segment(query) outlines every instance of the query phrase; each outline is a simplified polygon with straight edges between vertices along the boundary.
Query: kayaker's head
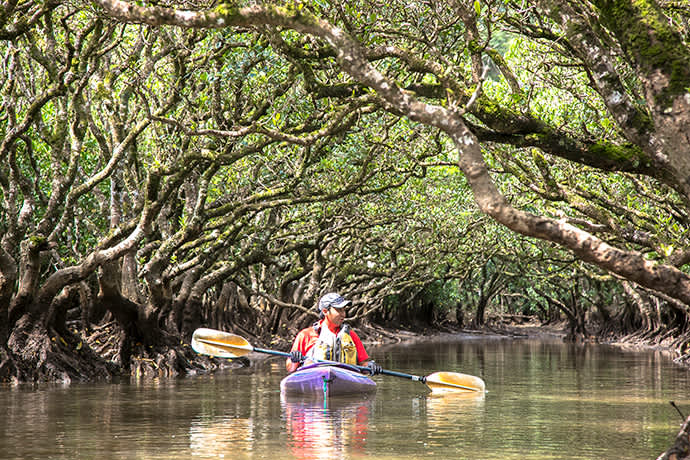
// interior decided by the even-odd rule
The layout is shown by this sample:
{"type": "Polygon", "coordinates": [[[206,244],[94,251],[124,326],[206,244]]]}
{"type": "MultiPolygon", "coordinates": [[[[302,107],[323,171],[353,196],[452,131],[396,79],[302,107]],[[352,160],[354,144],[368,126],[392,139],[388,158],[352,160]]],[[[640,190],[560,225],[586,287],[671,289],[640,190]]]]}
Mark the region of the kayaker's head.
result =
{"type": "Polygon", "coordinates": [[[346,299],[337,293],[329,293],[322,296],[318,304],[318,307],[320,311],[320,316],[325,318],[332,324],[337,327],[341,326],[346,316],[346,312],[345,310],[347,306],[351,305],[351,301],[346,299]]]}

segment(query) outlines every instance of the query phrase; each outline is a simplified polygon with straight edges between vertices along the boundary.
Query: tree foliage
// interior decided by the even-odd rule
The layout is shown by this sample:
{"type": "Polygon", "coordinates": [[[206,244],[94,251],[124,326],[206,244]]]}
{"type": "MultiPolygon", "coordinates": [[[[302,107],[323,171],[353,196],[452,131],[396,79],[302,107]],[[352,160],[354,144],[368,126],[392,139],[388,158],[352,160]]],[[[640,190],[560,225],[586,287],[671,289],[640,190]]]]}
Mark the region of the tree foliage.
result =
{"type": "MultiPolygon", "coordinates": [[[[690,88],[687,11],[671,2],[542,0],[533,5],[507,0],[464,2],[309,2],[225,4],[206,2],[53,1],[6,2],[0,15],[0,198],[0,312],[8,321],[0,321],[0,377],[49,378],[78,374],[49,356],[48,350],[74,356],[77,347],[102,354],[88,328],[110,324],[109,337],[117,337],[116,354],[102,359],[128,370],[140,365],[152,344],[171,346],[202,323],[273,337],[314,320],[313,301],[325,291],[336,288],[354,299],[353,318],[386,318],[391,309],[437,301],[467,303],[479,324],[492,301],[527,312],[557,309],[579,325],[586,310],[609,301],[602,292],[612,288],[623,300],[652,295],[674,313],[661,323],[681,336],[685,332],[689,294],[687,227],[690,88]],[[438,291],[440,285],[456,291],[451,301],[438,291]]],[[[640,323],[646,304],[616,300],[615,313],[640,323]]]]}

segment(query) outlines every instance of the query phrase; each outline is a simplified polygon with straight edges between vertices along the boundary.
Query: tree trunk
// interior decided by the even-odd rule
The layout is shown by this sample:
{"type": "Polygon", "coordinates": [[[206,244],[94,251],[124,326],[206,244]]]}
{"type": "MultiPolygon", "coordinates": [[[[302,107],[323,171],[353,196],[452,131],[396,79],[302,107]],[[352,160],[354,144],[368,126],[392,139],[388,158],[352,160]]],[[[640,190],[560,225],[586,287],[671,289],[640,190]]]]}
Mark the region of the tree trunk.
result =
{"type": "Polygon", "coordinates": [[[166,310],[165,306],[171,302],[172,294],[169,285],[164,281],[163,274],[166,265],[161,257],[155,257],[147,264],[144,270],[144,277],[145,277],[148,289],[148,301],[154,305],[159,305],[162,310],[166,310]]]}
{"type": "Polygon", "coordinates": [[[203,267],[198,266],[189,271],[183,276],[183,280],[177,294],[172,301],[172,306],[171,317],[168,322],[176,328],[171,331],[181,333],[183,338],[190,339],[194,331],[201,323],[201,302],[195,308],[189,300],[190,295],[195,284],[203,272],[203,267]]]}
{"type": "Polygon", "coordinates": [[[79,285],[73,285],[65,288],[63,290],[55,299],[51,304],[47,319],[47,326],[64,336],[70,334],[66,326],[67,312],[72,305],[76,300],[78,303],[78,297],[79,285]]]}
{"type": "Polygon", "coordinates": [[[142,303],[143,301],[139,287],[139,279],[137,275],[137,270],[136,255],[133,251],[124,255],[122,259],[121,271],[122,275],[121,281],[122,291],[122,295],[127,298],[136,303],[142,303]]]}
{"type": "Polygon", "coordinates": [[[182,324],[181,331],[182,337],[188,340],[191,339],[194,330],[202,324],[202,318],[201,311],[203,307],[202,299],[196,296],[190,296],[184,306],[182,313],[182,324]]]}
{"type": "Polygon", "coordinates": [[[473,327],[479,327],[485,325],[485,314],[486,308],[488,304],[489,299],[482,293],[479,298],[477,304],[476,308],[475,317],[473,321],[473,327]]]}
{"type": "MultiPolygon", "coordinates": [[[[4,249],[0,247],[0,347],[4,347],[8,337],[10,328],[9,315],[10,305],[15,284],[17,277],[17,266],[14,260],[4,249]]],[[[1,369],[2,357],[0,357],[0,380],[2,377],[2,371],[1,369]]],[[[0,348],[1,353],[3,348],[0,348]]]]}
{"type": "Polygon", "coordinates": [[[32,237],[23,241],[20,247],[19,281],[17,292],[9,307],[9,318],[8,322],[10,330],[24,313],[30,313],[34,316],[39,313],[37,310],[35,301],[37,296],[40,276],[40,251],[48,249],[47,240],[32,237]]]}
{"type": "Polygon", "coordinates": [[[455,312],[455,316],[458,327],[462,328],[464,325],[464,313],[462,305],[459,303],[456,304],[455,312]]]}
{"type": "Polygon", "coordinates": [[[621,283],[628,300],[625,305],[625,309],[621,321],[624,331],[632,332],[641,328],[647,323],[644,313],[645,307],[645,301],[632,283],[625,281],[621,283]]]}
{"type": "Polygon", "coordinates": [[[230,320],[228,316],[229,312],[232,307],[232,300],[236,294],[232,291],[237,288],[233,283],[225,282],[222,286],[220,293],[214,304],[210,305],[206,310],[206,321],[210,327],[218,329],[225,329],[225,322],[230,320]]]}
{"type": "MultiPolygon", "coordinates": [[[[133,343],[140,342],[147,345],[158,345],[161,335],[161,331],[155,316],[153,307],[138,304],[123,296],[120,290],[120,265],[117,260],[103,265],[98,272],[99,292],[97,301],[101,303],[105,309],[111,313],[122,329],[125,336],[122,341],[122,346],[127,348],[133,343]]],[[[124,356],[128,356],[129,350],[123,349],[124,356]]],[[[128,364],[123,362],[124,367],[128,364]]]]}

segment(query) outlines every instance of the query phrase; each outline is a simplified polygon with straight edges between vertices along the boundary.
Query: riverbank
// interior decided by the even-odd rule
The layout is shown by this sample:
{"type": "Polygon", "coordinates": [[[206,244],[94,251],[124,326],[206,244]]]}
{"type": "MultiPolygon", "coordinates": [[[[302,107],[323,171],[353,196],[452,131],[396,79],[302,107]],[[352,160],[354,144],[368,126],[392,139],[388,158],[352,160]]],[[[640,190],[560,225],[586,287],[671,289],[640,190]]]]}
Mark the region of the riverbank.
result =
{"type": "MultiPolygon", "coordinates": [[[[644,351],[653,350],[665,354],[678,365],[690,370],[690,359],[676,346],[676,342],[670,338],[666,339],[655,337],[648,337],[643,334],[632,334],[596,333],[591,335],[585,340],[574,341],[578,343],[594,343],[605,344],[629,351],[644,351]]],[[[567,322],[541,324],[537,321],[533,320],[525,323],[512,323],[494,327],[489,326],[488,329],[500,335],[506,335],[516,337],[537,338],[559,338],[565,341],[570,340],[567,322]]],[[[597,330],[597,325],[591,325],[588,329],[593,331],[597,330]]]]}
{"type": "Polygon", "coordinates": [[[472,335],[491,335],[510,338],[553,338],[565,340],[567,335],[566,323],[559,323],[541,324],[537,321],[528,321],[526,322],[518,322],[494,324],[487,324],[480,328],[460,327],[452,323],[435,326],[413,328],[385,327],[369,324],[357,326],[356,330],[365,345],[380,345],[401,342],[416,341],[438,336],[463,334],[472,335]]]}
{"type": "MultiPolygon", "coordinates": [[[[419,341],[434,337],[462,334],[473,335],[491,335],[508,338],[521,339],[554,339],[566,341],[571,341],[567,322],[556,322],[543,324],[535,319],[518,321],[493,323],[488,324],[480,328],[458,327],[452,323],[434,327],[423,327],[415,329],[384,327],[367,324],[357,328],[365,345],[382,345],[401,342],[419,341]]],[[[629,351],[641,351],[652,350],[667,354],[669,358],[679,365],[690,370],[690,361],[680,350],[673,346],[673,341],[646,340],[637,334],[625,335],[610,334],[603,336],[592,334],[585,340],[573,341],[577,343],[596,343],[609,345],[629,351]]],[[[596,330],[595,326],[589,330],[596,330]]]]}

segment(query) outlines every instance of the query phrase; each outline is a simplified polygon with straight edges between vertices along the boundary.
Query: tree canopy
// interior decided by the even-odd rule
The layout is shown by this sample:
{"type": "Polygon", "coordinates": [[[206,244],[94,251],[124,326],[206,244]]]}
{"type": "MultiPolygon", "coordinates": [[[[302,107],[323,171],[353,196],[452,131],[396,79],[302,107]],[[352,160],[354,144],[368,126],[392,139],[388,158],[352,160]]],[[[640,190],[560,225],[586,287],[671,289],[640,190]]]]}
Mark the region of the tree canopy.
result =
{"type": "Polygon", "coordinates": [[[689,13],[679,2],[646,0],[417,2],[236,2],[11,1],[0,12],[0,198],[0,312],[1,376],[22,374],[18,369],[35,368],[47,375],[70,373],[36,350],[54,350],[61,338],[65,349],[84,349],[71,321],[76,307],[84,329],[108,315],[122,331],[116,363],[128,367],[137,344],[163,343],[170,334],[189,335],[203,320],[277,334],[314,319],[313,300],[329,289],[339,289],[355,299],[354,318],[381,313],[393,297],[410,300],[451,279],[478,295],[466,297],[474,306],[502,293],[528,295],[576,315],[577,299],[598,283],[614,283],[616,292],[652,295],[671,306],[674,324],[686,324],[690,294],[688,232],[690,93],[689,13]],[[545,280],[543,286],[525,286],[528,277],[545,280]]]}

